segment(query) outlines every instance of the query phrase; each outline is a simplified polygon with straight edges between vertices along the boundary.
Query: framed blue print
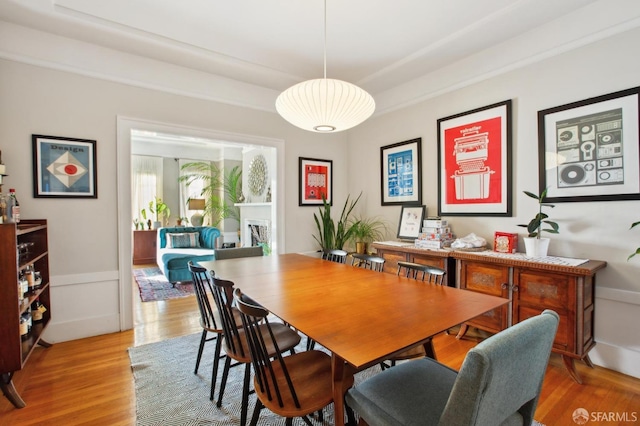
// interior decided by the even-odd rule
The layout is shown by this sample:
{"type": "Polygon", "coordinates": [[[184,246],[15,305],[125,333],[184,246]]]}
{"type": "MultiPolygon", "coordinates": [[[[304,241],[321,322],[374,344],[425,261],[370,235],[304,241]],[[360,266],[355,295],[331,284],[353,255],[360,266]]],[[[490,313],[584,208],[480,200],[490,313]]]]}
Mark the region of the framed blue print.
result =
{"type": "Polygon", "coordinates": [[[33,161],[33,171],[34,197],[39,198],[57,197],[62,198],[97,198],[96,140],[77,139],[62,137],[39,135],[32,135],[33,161]]]}
{"type": "Polygon", "coordinates": [[[411,140],[381,147],[381,205],[402,205],[411,204],[420,205],[422,200],[421,193],[421,179],[422,175],[421,164],[421,138],[417,138],[411,140]]]}

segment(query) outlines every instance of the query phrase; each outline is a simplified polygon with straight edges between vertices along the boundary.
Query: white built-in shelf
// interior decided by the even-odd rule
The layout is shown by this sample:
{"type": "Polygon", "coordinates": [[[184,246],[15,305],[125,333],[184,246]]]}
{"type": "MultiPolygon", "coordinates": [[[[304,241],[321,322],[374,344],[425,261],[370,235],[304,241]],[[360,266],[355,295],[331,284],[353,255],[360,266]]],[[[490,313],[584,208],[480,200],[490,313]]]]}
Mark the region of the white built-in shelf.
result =
{"type": "Polygon", "coordinates": [[[255,207],[266,206],[270,206],[273,204],[270,202],[260,202],[258,203],[235,203],[234,206],[239,207],[255,207]]]}

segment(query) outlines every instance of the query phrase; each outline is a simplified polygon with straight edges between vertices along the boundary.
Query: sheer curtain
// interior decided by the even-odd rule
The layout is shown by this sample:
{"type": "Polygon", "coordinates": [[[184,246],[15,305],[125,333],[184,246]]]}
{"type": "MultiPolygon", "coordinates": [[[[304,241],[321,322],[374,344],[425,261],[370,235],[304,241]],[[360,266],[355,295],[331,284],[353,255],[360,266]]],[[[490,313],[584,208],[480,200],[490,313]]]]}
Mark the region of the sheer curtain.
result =
{"type": "MultiPolygon", "coordinates": [[[[188,220],[197,211],[188,210],[187,201],[191,198],[197,199],[198,198],[203,198],[202,193],[205,183],[202,179],[195,179],[187,186],[186,181],[180,181],[180,217],[186,217],[188,220]]],[[[185,164],[194,163],[194,160],[190,160],[180,159],[179,162],[180,176],[184,176],[189,174],[189,169],[182,170],[185,164]]],[[[203,174],[203,172],[199,170],[198,174],[203,174]]],[[[207,162],[203,161],[201,162],[205,163],[207,162]]],[[[206,223],[206,217],[205,219],[205,225],[206,223]]]]}
{"type": "MultiPolygon", "coordinates": [[[[162,198],[163,178],[163,161],[161,157],[156,157],[132,155],[132,192],[132,216],[134,220],[137,219],[142,222],[145,222],[141,214],[142,209],[148,209],[149,203],[157,197],[162,198]]],[[[147,214],[147,219],[154,221],[154,218],[147,214]]],[[[144,229],[148,229],[145,223],[144,229]]]]}

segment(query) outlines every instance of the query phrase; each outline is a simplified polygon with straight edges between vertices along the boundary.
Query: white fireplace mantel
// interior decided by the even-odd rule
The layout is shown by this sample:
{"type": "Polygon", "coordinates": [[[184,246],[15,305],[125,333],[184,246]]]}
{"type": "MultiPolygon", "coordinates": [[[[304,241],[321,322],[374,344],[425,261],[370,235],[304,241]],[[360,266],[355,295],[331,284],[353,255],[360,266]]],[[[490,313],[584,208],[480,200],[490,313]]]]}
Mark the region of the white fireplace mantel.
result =
{"type": "Polygon", "coordinates": [[[261,202],[259,203],[236,203],[234,205],[240,208],[241,226],[241,234],[240,239],[242,246],[251,246],[251,235],[248,229],[248,224],[266,226],[268,227],[270,235],[270,245],[275,244],[275,235],[273,234],[272,211],[272,202],[261,202]]]}

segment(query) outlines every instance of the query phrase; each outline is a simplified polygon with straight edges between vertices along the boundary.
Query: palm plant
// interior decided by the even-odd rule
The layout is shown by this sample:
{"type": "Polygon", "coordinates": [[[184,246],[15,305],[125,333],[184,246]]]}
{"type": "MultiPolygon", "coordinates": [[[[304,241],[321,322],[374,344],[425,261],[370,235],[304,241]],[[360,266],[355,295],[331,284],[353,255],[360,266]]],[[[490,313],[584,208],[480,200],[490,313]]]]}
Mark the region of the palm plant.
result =
{"type": "Polygon", "coordinates": [[[528,233],[528,237],[540,239],[542,232],[547,232],[553,234],[559,234],[559,225],[553,221],[547,220],[549,216],[541,211],[543,207],[555,208],[555,205],[544,202],[547,192],[546,188],[539,196],[528,191],[522,191],[528,196],[538,201],[538,205],[539,207],[538,212],[528,224],[519,224],[518,226],[527,228],[528,233]],[[548,228],[543,228],[544,223],[550,227],[548,228]]]}
{"type": "Polygon", "coordinates": [[[336,225],[331,215],[331,206],[324,195],[322,196],[323,205],[319,209],[318,215],[314,212],[314,218],[317,228],[317,235],[312,236],[320,244],[321,250],[342,249],[348,240],[351,238],[354,231],[354,224],[359,223],[348,220],[362,193],[354,200],[350,200],[350,196],[347,197],[339,219],[336,225]]]}
{"type": "Polygon", "coordinates": [[[230,218],[240,221],[240,211],[238,207],[234,205],[240,198],[242,191],[242,170],[240,166],[236,166],[227,171],[219,167],[213,162],[203,162],[185,163],[180,169],[189,172],[178,178],[179,182],[186,182],[187,187],[194,181],[201,180],[205,183],[200,196],[205,199],[205,209],[203,215],[211,218],[212,226],[218,226],[223,219],[230,218]]]}

